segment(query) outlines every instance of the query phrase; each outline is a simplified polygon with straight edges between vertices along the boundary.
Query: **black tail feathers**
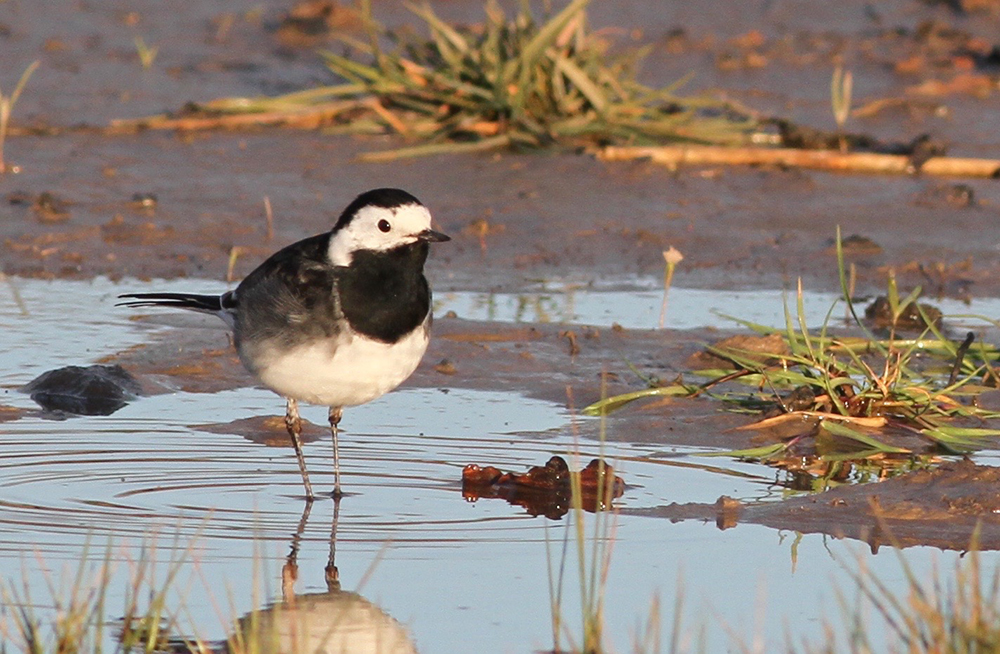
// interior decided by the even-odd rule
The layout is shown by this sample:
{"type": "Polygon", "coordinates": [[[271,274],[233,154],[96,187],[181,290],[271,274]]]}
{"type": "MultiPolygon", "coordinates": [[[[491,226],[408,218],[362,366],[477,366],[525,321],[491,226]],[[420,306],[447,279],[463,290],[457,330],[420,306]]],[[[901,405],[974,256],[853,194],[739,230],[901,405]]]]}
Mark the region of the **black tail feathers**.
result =
{"type": "Polygon", "coordinates": [[[117,296],[121,298],[132,298],[126,301],[117,303],[116,306],[137,307],[159,306],[172,307],[210,313],[218,313],[224,310],[224,296],[180,293],[130,293],[117,296]]]}

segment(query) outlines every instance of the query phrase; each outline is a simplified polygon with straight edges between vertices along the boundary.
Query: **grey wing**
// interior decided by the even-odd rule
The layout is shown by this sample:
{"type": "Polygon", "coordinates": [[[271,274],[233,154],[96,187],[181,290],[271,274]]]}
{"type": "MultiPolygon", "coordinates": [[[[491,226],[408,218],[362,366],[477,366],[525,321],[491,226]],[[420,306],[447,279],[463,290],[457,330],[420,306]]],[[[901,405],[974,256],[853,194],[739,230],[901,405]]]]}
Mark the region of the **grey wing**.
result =
{"type": "Polygon", "coordinates": [[[237,344],[267,341],[282,348],[289,348],[308,340],[335,336],[342,328],[344,318],[339,304],[333,267],[309,258],[281,262],[247,278],[235,291],[238,307],[235,331],[237,344]]]}

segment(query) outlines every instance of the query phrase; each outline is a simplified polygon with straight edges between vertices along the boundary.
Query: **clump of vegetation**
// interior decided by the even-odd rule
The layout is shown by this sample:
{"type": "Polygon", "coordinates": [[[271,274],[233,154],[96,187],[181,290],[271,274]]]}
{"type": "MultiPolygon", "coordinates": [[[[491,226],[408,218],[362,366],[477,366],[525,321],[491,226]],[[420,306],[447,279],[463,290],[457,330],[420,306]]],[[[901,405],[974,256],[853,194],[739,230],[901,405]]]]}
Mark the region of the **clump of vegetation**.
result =
{"type": "Polygon", "coordinates": [[[847,573],[857,587],[858,598],[849,600],[841,595],[840,600],[845,624],[841,626],[825,624],[825,643],[818,647],[807,645],[801,651],[813,654],[847,651],[855,652],[900,651],[915,653],[963,654],[1000,651],[1000,569],[995,569],[988,579],[982,574],[979,553],[974,546],[967,557],[958,560],[952,573],[943,573],[935,567],[929,578],[914,571],[900,552],[899,557],[907,587],[904,595],[892,592],[887,585],[862,567],[858,570],[846,569],[847,573]],[[872,607],[888,628],[885,642],[874,641],[863,614],[866,605],[872,607]]]}
{"type": "Polygon", "coordinates": [[[760,334],[770,335],[777,344],[768,351],[748,351],[734,347],[708,348],[724,365],[717,369],[694,371],[712,378],[702,385],[680,381],[606,399],[585,409],[586,414],[600,415],[644,396],[694,396],[709,394],[742,411],[774,410],[778,413],[746,427],[759,429],[788,426],[796,431],[773,444],[724,454],[754,458],[781,457],[805,438],[835,440],[838,446],[827,450],[832,457],[857,457],[911,454],[912,449],[891,444],[890,432],[919,437],[932,447],[949,452],[963,452],[981,447],[984,439],[1000,436],[1000,430],[987,422],[999,418],[1000,413],[979,406],[972,400],[986,388],[983,381],[998,385],[998,374],[989,362],[998,355],[996,347],[980,344],[973,348],[971,335],[960,345],[942,334],[938,320],[923,314],[924,308],[917,301],[919,289],[902,299],[891,277],[886,298],[891,315],[887,338],[877,338],[860,319],[849,294],[839,230],[837,248],[842,288],[849,312],[864,337],[836,337],[827,330],[833,306],[818,333],[806,325],[800,284],[796,318],[786,305],[786,327],[783,331],[738,320],[760,334]],[[923,332],[915,339],[899,338],[895,327],[912,311],[922,314],[923,332]],[[737,381],[754,386],[756,391],[717,391],[723,382],[737,381]]]}
{"type": "Polygon", "coordinates": [[[155,547],[144,546],[138,560],[130,562],[128,580],[125,585],[123,614],[115,620],[108,612],[108,594],[117,572],[109,543],[102,561],[90,564],[86,546],[75,573],[55,579],[46,569],[45,562],[39,559],[37,563],[45,579],[50,596],[40,602],[30,592],[27,575],[20,586],[9,580],[0,580],[0,597],[4,610],[0,615],[0,639],[14,650],[28,653],[57,652],[64,654],[100,652],[109,641],[116,642],[118,652],[165,651],[171,634],[177,627],[176,617],[167,608],[167,598],[180,567],[180,559],[170,560],[165,578],[157,575],[154,559],[155,547]],[[43,618],[37,611],[36,606],[50,605],[54,611],[43,618]],[[113,635],[106,633],[112,623],[116,624],[113,635]]]}
{"type": "MultiPolygon", "coordinates": [[[[456,151],[566,144],[645,144],[677,142],[725,144],[744,144],[755,121],[717,100],[682,98],[676,94],[676,86],[656,90],[637,81],[639,64],[649,49],[610,54],[608,42],[587,28],[586,8],[590,0],[572,0],[564,9],[542,21],[536,20],[527,0],[523,0],[514,17],[508,17],[495,0],[486,3],[484,24],[453,27],[438,17],[427,4],[408,7],[425,25],[429,37],[407,29],[387,29],[373,18],[369,0],[361,0],[358,9],[366,39],[341,38],[350,48],[351,54],[322,53],[329,68],[348,82],[273,98],[225,99],[189,107],[194,117],[233,114],[263,114],[272,124],[300,120],[304,126],[315,127],[317,114],[330,131],[394,133],[425,144],[367,157],[373,159],[456,151]]],[[[163,118],[140,121],[144,127],[183,126],[178,119],[163,118]]],[[[213,120],[211,126],[225,126],[213,120]]]]}
{"type": "Polygon", "coordinates": [[[526,1],[512,20],[492,1],[486,4],[487,20],[483,26],[453,27],[440,20],[428,6],[410,8],[429,28],[430,40],[406,33],[385,31],[364,11],[369,40],[365,53],[373,59],[372,65],[362,65],[352,59],[327,53],[326,60],[333,71],[357,84],[365,94],[375,97],[384,110],[406,112],[408,119],[395,121],[389,116],[379,116],[385,127],[416,136],[451,142],[467,141],[492,147],[512,144],[538,146],[569,139],[597,142],[655,142],[685,140],[701,142],[731,142],[743,140],[748,122],[735,119],[716,102],[717,116],[712,119],[698,111],[706,106],[679,100],[673,89],[655,90],[642,84],[635,79],[644,50],[610,58],[607,43],[588,30],[585,9],[590,0],[575,0],[543,24],[536,23],[526,1]],[[392,53],[383,52],[379,43],[391,40],[398,44],[392,53]]]}

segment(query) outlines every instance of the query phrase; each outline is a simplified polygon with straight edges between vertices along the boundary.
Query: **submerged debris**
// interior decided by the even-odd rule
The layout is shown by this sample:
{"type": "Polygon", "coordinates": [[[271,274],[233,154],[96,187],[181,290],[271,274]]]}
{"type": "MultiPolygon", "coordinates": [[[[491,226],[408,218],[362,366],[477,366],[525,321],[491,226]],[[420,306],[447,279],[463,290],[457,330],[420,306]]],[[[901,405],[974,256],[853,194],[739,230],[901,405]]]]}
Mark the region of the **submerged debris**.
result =
{"type": "MultiPolygon", "coordinates": [[[[559,519],[572,508],[572,475],[566,462],[562,457],[552,456],[545,466],[533,466],[524,474],[504,472],[493,466],[481,467],[472,463],[463,468],[463,498],[473,502],[481,498],[502,498],[515,505],[522,506],[532,515],[544,515],[551,519],[559,519]]],[[[580,489],[583,509],[590,512],[611,508],[611,500],[621,497],[624,491],[624,481],[614,474],[613,466],[595,458],[579,474],[580,489]]]]}
{"type": "MultiPolygon", "coordinates": [[[[852,234],[842,239],[841,244],[844,255],[861,256],[874,256],[882,254],[883,250],[881,246],[873,240],[865,236],[857,234],[852,234]]],[[[835,239],[830,239],[827,244],[827,252],[831,254],[836,254],[837,250],[837,243],[835,239]]]]}
{"type": "Polygon", "coordinates": [[[141,384],[129,373],[119,365],[94,365],[86,367],[70,366],[45,372],[20,389],[29,394],[31,398],[46,410],[83,415],[110,415],[142,394],[141,384]]]}
{"type": "Polygon", "coordinates": [[[923,331],[927,329],[930,323],[936,328],[941,329],[943,313],[931,304],[912,302],[903,307],[901,312],[894,320],[892,306],[887,296],[879,295],[865,310],[865,317],[872,322],[874,328],[879,329],[893,328],[904,331],[923,331]]]}
{"type": "Polygon", "coordinates": [[[45,191],[36,196],[17,191],[7,194],[7,201],[12,205],[28,205],[34,213],[37,220],[42,223],[57,223],[64,222],[70,219],[69,203],[51,192],[45,191]]]}

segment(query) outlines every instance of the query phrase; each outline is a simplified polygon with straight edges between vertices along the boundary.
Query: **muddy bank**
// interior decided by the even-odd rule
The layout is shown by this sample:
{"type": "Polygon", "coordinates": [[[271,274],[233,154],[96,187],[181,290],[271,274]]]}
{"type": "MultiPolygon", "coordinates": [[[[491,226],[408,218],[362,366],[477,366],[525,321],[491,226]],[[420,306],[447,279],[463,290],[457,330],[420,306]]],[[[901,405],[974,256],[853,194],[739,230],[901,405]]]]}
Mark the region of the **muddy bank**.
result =
{"type": "Polygon", "coordinates": [[[888,267],[896,268],[904,284],[922,284],[932,292],[994,296],[1000,294],[1000,263],[992,230],[1000,212],[1000,190],[991,180],[968,182],[978,199],[975,206],[954,207],[940,181],[917,178],[870,178],[791,171],[734,169],[669,173],[651,164],[602,164],[585,155],[560,154],[461,156],[385,165],[353,163],[353,156],[374,144],[345,137],[323,138],[299,132],[274,132],[250,135],[200,135],[188,141],[160,133],[117,139],[80,135],[38,140],[32,147],[29,173],[6,177],[0,205],[4,269],[9,274],[48,276],[225,277],[232,251],[239,248],[233,275],[237,280],[283,244],[326,230],[358,191],[386,184],[409,189],[431,208],[441,229],[456,238],[431,259],[429,273],[435,289],[512,290],[539,278],[597,279],[636,275],[655,279],[662,274],[662,251],[672,245],[686,256],[674,280],[675,285],[717,288],[788,288],[800,275],[808,288],[830,290],[837,287],[835,258],[830,247],[836,226],[872,242],[854,253],[862,291],[883,290],[888,267]],[[60,199],[62,211],[54,216],[38,208],[43,192],[60,199]],[[273,208],[274,236],[268,241],[264,196],[273,208]],[[156,197],[154,206],[138,201],[148,194],[156,197]]]}
{"type": "MultiPolygon", "coordinates": [[[[331,32],[355,33],[357,22],[331,19],[329,29],[288,39],[292,2],[263,6],[250,2],[206,2],[180,12],[174,3],[161,3],[138,10],[121,3],[10,2],[0,5],[0,54],[5,62],[4,89],[33,58],[43,62],[16,107],[14,122],[29,133],[9,139],[7,156],[22,172],[0,179],[0,236],[4,273],[43,276],[225,277],[233,252],[237,279],[281,245],[327,229],[351,197],[368,188],[390,184],[411,190],[433,210],[441,228],[457,238],[431,261],[435,289],[515,289],[536,278],[600,279],[610,276],[660,276],[663,249],[672,245],[686,255],[675,284],[717,288],[787,288],[801,275],[810,289],[836,288],[830,244],[836,224],[873,244],[856,253],[862,292],[880,289],[891,266],[905,285],[923,284],[932,293],[1000,296],[1000,235],[994,227],[1000,214],[1000,191],[993,180],[947,181],[920,178],[859,177],[795,171],[712,168],[673,173],[646,163],[602,164],[583,154],[568,152],[437,157],[389,164],[358,164],[356,154],[405,144],[399,137],[331,137],[316,132],[278,131],[174,135],[149,133],[110,137],[91,131],[117,117],[143,116],[218,97],[270,95],[333,82],[315,50],[332,46],[331,32]],[[149,68],[140,64],[136,37],[159,49],[149,68]],[[264,196],[274,209],[274,236],[267,239],[264,196]]],[[[706,91],[813,126],[830,130],[829,73],[838,61],[854,71],[857,107],[886,106],[852,117],[849,128],[883,138],[909,140],[924,132],[949,145],[953,155],[992,156],[1000,145],[994,132],[996,109],[984,93],[943,92],[929,97],[910,91],[921,79],[950,80],[965,71],[989,80],[989,58],[975,53],[989,45],[998,16],[960,13],[902,0],[872,8],[862,3],[805,9],[796,3],[757,2],[729,9],[726,25],[717,25],[720,8],[672,7],[637,1],[591,7],[594,25],[620,46],[652,45],[643,76],[661,86],[695,72],[685,92],[706,91]]],[[[439,6],[443,18],[469,22],[482,19],[480,2],[461,2],[439,6]]],[[[375,3],[375,12],[391,26],[412,22],[412,15],[391,3],[375,3]]]]}
{"type": "Polygon", "coordinates": [[[1000,479],[1000,468],[977,465],[967,459],[943,464],[936,468],[916,471],[875,484],[839,487],[821,494],[795,497],[776,503],[752,505],[723,497],[714,504],[677,504],[646,510],[628,511],[633,514],[661,517],[672,521],[689,520],[715,521],[720,529],[734,528],[742,524],[756,524],[799,533],[822,533],[838,538],[849,538],[867,542],[875,553],[882,546],[910,547],[919,545],[963,551],[977,547],[983,550],[1000,550],[1000,503],[994,490],[1000,479]]]}

